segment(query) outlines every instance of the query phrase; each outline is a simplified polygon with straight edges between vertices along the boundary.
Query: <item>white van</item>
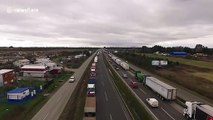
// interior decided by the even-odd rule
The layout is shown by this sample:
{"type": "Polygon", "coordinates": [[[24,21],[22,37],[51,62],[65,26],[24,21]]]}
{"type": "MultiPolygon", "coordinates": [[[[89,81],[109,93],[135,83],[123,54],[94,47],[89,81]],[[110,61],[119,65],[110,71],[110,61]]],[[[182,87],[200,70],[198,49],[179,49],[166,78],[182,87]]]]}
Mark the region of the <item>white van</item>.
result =
{"type": "Polygon", "coordinates": [[[154,98],[147,98],[146,100],[151,107],[158,107],[159,105],[158,101],[154,98]]]}
{"type": "Polygon", "coordinates": [[[75,81],[75,77],[73,76],[71,76],[69,80],[69,83],[73,83],[75,81]]]}

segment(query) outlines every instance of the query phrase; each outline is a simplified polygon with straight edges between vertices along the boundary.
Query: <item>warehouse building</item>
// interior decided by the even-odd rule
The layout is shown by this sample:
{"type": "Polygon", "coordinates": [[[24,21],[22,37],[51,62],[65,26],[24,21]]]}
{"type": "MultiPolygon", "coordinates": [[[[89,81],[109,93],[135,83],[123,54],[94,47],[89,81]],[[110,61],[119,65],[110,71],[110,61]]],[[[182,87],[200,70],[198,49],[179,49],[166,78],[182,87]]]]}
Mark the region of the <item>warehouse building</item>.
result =
{"type": "Polygon", "coordinates": [[[26,65],[22,67],[21,66],[21,70],[23,73],[23,77],[33,77],[44,78],[46,76],[47,72],[47,67],[44,65],[30,64],[32,65],[26,65]]]}

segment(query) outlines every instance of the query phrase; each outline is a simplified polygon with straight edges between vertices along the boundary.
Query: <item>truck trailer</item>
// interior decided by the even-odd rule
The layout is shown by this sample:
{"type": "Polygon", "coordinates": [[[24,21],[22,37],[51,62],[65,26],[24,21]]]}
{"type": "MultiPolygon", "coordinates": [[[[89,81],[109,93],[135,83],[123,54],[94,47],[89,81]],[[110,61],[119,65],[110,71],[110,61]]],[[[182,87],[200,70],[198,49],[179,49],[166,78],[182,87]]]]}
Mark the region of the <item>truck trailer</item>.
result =
{"type": "Polygon", "coordinates": [[[171,100],[177,99],[176,98],[177,92],[176,88],[173,87],[161,81],[156,78],[152,77],[146,77],[144,83],[145,81],[145,85],[152,89],[152,90],[156,92],[163,97],[162,98],[162,99],[171,100]]]}
{"type": "Polygon", "coordinates": [[[124,70],[129,70],[129,64],[125,62],[121,62],[120,65],[124,70]]]}
{"type": "Polygon", "coordinates": [[[187,119],[196,120],[213,120],[213,107],[210,106],[205,104],[201,104],[200,102],[194,102],[186,101],[185,104],[185,106],[183,114],[187,119]]]}
{"type": "Polygon", "coordinates": [[[85,120],[89,118],[94,118],[95,120],[96,116],[96,97],[86,97],[86,100],[84,110],[84,118],[85,120]]]}

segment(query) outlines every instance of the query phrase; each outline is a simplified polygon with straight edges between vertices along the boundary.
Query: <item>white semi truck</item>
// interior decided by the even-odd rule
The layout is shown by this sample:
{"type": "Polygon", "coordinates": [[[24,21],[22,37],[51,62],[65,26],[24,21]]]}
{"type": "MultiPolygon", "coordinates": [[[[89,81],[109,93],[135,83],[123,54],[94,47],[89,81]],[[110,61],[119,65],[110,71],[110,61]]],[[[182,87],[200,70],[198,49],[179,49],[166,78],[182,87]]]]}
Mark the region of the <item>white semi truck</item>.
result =
{"type": "Polygon", "coordinates": [[[152,77],[146,77],[144,81],[143,81],[145,84],[147,86],[152,89],[152,90],[156,92],[161,96],[162,96],[162,99],[171,100],[175,100],[176,98],[177,93],[177,89],[161,81],[156,78],[152,77]]]}
{"type": "Polygon", "coordinates": [[[210,106],[205,104],[201,104],[200,102],[192,102],[189,101],[185,102],[185,107],[183,113],[183,114],[187,119],[196,120],[213,120],[213,107],[210,106]]]}

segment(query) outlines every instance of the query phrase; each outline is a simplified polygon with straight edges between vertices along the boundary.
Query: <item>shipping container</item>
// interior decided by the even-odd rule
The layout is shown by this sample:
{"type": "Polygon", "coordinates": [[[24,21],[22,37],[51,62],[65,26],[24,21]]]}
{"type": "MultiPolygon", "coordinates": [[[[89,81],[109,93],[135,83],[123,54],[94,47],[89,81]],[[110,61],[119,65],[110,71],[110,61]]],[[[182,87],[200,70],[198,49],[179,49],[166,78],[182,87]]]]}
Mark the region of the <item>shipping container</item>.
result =
{"type": "Polygon", "coordinates": [[[156,78],[152,77],[146,77],[144,83],[145,81],[145,85],[149,87],[154,91],[158,93],[160,95],[165,99],[168,100],[172,100],[176,99],[177,92],[176,88],[173,87],[161,81],[156,78]]]}

